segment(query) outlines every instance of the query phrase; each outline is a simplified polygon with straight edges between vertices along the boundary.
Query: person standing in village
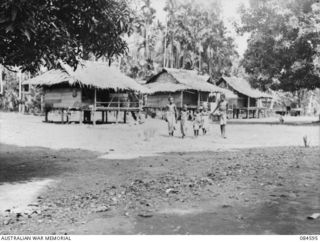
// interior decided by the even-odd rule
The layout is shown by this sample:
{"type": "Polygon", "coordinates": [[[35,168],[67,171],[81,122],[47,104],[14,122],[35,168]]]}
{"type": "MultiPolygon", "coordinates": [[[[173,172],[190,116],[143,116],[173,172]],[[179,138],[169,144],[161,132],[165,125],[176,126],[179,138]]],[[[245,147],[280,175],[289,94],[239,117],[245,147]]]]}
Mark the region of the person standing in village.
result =
{"type": "Polygon", "coordinates": [[[220,123],[221,136],[224,138],[226,138],[226,132],[227,116],[228,104],[226,100],[225,94],[221,94],[220,99],[218,103],[216,108],[214,109],[212,113],[216,113],[215,112],[218,108],[218,112],[220,123]]]}
{"type": "Polygon", "coordinates": [[[173,136],[174,134],[175,126],[177,118],[177,109],[175,104],[174,101],[173,97],[169,97],[168,99],[169,103],[167,106],[166,116],[166,120],[168,124],[168,128],[169,136],[173,136]]]}
{"type": "Polygon", "coordinates": [[[193,122],[194,136],[197,137],[199,136],[199,130],[201,127],[201,116],[200,111],[198,108],[194,113],[193,118],[193,122]]]}
{"type": "Polygon", "coordinates": [[[209,128],[209,113],[207,109],[207,107],[203,106],[201,113],[201,126],[203,134],[204,135],[208,132],[209,128]]]}
{"type": "Polygon", "coordinates": [[[184,138],[186,136],[187,126],[187,122],[189,115],[189,113],[187,105],[183,105],[183,107],[180,113],[180,126],[182,138],[184,138]]]}

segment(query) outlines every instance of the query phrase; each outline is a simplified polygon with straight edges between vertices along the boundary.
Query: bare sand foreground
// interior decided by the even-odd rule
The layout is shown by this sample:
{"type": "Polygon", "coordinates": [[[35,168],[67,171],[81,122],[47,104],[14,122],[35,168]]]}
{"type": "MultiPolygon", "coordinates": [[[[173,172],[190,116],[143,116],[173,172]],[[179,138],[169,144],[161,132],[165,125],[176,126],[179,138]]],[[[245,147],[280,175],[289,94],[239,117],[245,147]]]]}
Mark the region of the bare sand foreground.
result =
{"type": "Polygon", "coordinates": [[[213,123],[209,134],[195,139],[189,129],[189,137],[182,140],[177,130],[177,137],[169,137],[166,132],[166,122],[149,119],[143,125],[100,125],[95,127],[87,125],[63,125],[42,123],[42,118],[15,114],[0,113],[0,234],[320,234],[320,219],[309,220],[307,216],[320,212],[320,172],[319,125],[295,126],[291,125],[229,124],[227,140],[219,138],[219,126],[213,123]],[[304,148],[302,138],[307,135],[311,148],[304,148]]]}
{"type": "Polygon", "coordinates": [[[91,126],[93,125],[81,125],[75,124],[67,125],[47,123],[43,123],[43,117],[28,116],[9,113],[0,113],[0,143],[9,144],[28,147],[33,146],[57,149],[69,148],[72,149],[82,149],[99,152],[105,155],[106,158],[131,158],[152,155],[159,153],[183,151],[215,151],[219,150],[258,147],[303,146],[303,136],[307,136],[311,146],[319,146],[320,138],[320,125],[314,125],[305,126],[252,124],[231,124],[227,126],[227,133],[228,139],[221,139],[220,137],[218,124],[211,123],[209,133],[196,139],[191,135],[193,134],[191,122],[189,124],[188,135],[183,141],[180,137],[179,122],[177,125],[177,131],[174,138],[168,136],[166,122],[161,120],[147,119],[145,123],[140,125],[128,124],[114,124],[91,126]]]}

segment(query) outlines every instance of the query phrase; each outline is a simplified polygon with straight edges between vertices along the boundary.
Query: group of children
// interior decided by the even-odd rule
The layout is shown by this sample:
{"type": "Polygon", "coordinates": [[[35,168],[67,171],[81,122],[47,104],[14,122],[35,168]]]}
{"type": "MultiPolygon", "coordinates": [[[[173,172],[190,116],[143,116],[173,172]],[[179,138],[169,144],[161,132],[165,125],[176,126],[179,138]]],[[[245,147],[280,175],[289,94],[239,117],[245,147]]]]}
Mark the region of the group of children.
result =
{"type": "Polygon", "coordinates": [[[197,137],[199,136],[199,130],[202,130],[203,136],[208,132],[210,116],[218,110],[217,115],[219,116],[220,124],[221,136],[226,139],[225,132],[225,128],[227,120],[227,115],[228,105],[223,94],[222,94],[217,106],[212,112],[209,112],[206,107],[201,107],[193,112],[189,111],[187,105],[184,105],[178,117],[178,112],[176,106],[172,97],[169,97],[169,103],[167,106],[166,119],[168,126],[169,136],[173,136],[175,129],[175,125],[178,119],[180,119],[180,127],[182,138],[186,137],[187,127],[187,121],[191,119],[193,123],[194,136],[197,137]]]}
{"type": "Polygon", "coordinates": [[[182,111],[181,109],[180,118],[180,126],[181,130],[182,138],[184,138],[186,134],[186,131],[187,121],[191,119],[193,122],[193,127],[194,135],[195,137],[199,136],[199,130],[202,130],[203,135],[204,135],[208,132],[209,118],[210,114],[205,107],[201,107],[198,109],[193,113],[189,112],[186,105],[184,105],[182,111]]]}

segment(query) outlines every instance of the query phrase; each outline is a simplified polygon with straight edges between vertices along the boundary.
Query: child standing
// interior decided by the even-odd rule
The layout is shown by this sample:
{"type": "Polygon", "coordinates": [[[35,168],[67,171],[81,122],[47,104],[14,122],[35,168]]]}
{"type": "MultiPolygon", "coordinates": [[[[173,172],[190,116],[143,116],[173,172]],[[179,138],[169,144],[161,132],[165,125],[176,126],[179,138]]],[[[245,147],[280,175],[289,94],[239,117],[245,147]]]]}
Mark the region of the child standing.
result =
{"type": "Polygon", "coordinates": [[[219,100],[217,107],[214,109],[213,114],[218,108],[219,114],[220,124],[221,136],[224,138],[226,138],[226,134],[225,136],[226,131],[227,117],[228,104],[225,97],[225,94],[221,94],[220,101],[219,100]]]}
{"type": "Polygon", "coordinates": [[[205,107],[203,107],[201,114],[201,125],[203,134],[204,136],[207,132],[209,128],[209,113],[205,107]]]}
{"type": "Polygon", "coordinates": [[[186,126],[189,114],[187,107],[187,105],[183,105],[183,107],[180,114],[180,126],[182,137],[183,139],[186,135],[186,131],[187,127],[186,126]]]}
{"type": "Polygon", "coordinates": [[[201,115],[198,109],[197,109],[194,114],[193,121],[194,136],[197,137],[199,134],[199,130],[201,126],[201,115]]]}

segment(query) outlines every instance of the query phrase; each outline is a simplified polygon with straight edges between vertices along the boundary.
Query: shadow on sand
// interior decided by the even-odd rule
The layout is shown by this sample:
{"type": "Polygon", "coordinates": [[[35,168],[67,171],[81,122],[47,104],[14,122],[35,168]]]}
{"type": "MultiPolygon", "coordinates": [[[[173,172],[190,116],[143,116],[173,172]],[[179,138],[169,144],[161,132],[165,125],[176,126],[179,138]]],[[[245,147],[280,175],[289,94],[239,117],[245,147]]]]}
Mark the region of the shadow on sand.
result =
{"type": "Polygon", "coordinates": [[[96,157],[97,155],[92,152],[81,150],[67,150],[69,149],[56,150],[38,147],[21,147],[13,145],[0,144],[0,185],[4,183],[14,183],[25,182],[37,179],[54,178],[63,174],[64,173],[73,169],[74,165],[70,164],[78,157],[96,157]]]}

